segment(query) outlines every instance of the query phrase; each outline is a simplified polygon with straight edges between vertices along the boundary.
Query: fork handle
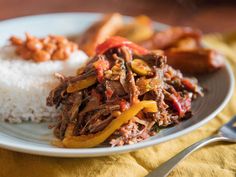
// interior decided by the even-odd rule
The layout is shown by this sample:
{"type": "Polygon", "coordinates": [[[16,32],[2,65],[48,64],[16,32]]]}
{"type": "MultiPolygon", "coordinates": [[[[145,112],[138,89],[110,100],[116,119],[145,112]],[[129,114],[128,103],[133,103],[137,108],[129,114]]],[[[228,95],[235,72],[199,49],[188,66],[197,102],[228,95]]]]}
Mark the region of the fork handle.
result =
{"type": "Polygon", "coordinates": [[[166,162],[161,165],[153,171],[146,176],[147,177],[166,177],[179,162],[184,159],[191,153],[204,146],[210,143],[218,141],[226,141],[229,139],[227,138],[222,136],[218,134],[216,135],[214,135],[199,141],[188,147],[182,151],[180,152],[172,158],[170,159],[166,162]]]}

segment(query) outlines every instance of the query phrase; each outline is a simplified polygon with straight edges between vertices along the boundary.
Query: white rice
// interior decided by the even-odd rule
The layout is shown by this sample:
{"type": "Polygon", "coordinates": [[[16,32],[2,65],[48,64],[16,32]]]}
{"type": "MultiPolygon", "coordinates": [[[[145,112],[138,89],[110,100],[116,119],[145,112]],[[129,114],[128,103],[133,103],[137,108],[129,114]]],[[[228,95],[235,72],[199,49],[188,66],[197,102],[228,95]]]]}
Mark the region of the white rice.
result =
{"type": "Polygon", "coordinates": [[[46,105],[46,98],[51,90],[56,87],[59,82],[54,76],[55,72],[57,72],[66,75],[74,75],[77,68],[81,66],[88,58],[84,52],[80,51],[76,51],[72,54],[68,60],[64,61],[51,61],[39,63],[24,60],[15,55],[14,51],[14,47],[7,46],[0,49],[0,121],[8,121],[12,123],[16,123],[24,121],[31,121],[36,122],[45,121],[51,121],[57,114],[56,108],[48,107],[46,105]]]}

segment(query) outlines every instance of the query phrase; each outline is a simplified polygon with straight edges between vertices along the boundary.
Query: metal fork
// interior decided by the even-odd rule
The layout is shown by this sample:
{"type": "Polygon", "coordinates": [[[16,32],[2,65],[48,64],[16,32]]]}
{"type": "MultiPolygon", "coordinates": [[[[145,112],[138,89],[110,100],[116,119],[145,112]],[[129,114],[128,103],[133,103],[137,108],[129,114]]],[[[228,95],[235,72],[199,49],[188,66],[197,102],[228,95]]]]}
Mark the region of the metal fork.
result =
{"type": "Polygon", "coordinates": [[[167,161],[146,176],[147,177],[166,177],[179,162],[184,159],[191,153],[204,146],[209,144],[210,143],[218,141],[225,141],[232,142],[236,142],[236,116],[234,116],[229,122],[225,124],[219,129],[218,133],[214,135],[204,139],[190,146],[179,153],[172,158],[167,161]]]}

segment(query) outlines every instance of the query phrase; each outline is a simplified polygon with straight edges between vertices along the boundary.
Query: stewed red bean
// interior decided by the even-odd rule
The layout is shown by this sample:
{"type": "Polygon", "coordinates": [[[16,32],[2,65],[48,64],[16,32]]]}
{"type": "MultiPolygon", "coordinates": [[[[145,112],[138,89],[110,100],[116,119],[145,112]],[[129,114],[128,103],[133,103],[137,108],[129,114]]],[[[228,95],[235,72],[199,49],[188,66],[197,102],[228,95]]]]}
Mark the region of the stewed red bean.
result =
{"type": "Polygon", "coordinates": [[[16,53],[22,57],[22,58],[27,60],[31,59],[36,62],[42,62],[50,60],[64,60],[68,59],[71,53],[75,51],[78,47],[76,43],[69,41],[66,37],[60,36],[50,35],[44,38],[38,38],[29,34],[30,33],[26,33],[26,39],[24,42],[21,38],[14,36],[13,35],[10,39],[11,44],[16,47],[16,53]]]}

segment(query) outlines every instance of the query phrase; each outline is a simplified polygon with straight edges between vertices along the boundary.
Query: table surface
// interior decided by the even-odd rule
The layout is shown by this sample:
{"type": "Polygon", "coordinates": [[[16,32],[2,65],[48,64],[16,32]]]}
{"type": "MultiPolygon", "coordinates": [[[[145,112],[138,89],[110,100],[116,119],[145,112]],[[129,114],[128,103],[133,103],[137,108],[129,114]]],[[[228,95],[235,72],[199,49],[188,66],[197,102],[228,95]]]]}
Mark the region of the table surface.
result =
{"type": "Polygon", "coordinates": [[[147,0],[76,0],[42,0],[38,1],[30,0],[0,0],[0,20],[21,16],[37,14],[59,12],[100,12],[104,13],[119,12],[126,15],[135,16],[141,14],[145,14],[157,21],[172,25],[180,25],[196,27],[201,29],[205,32],[227,32],[236,30],[236,1],[234,0],[196,0],[147,0]]]}

